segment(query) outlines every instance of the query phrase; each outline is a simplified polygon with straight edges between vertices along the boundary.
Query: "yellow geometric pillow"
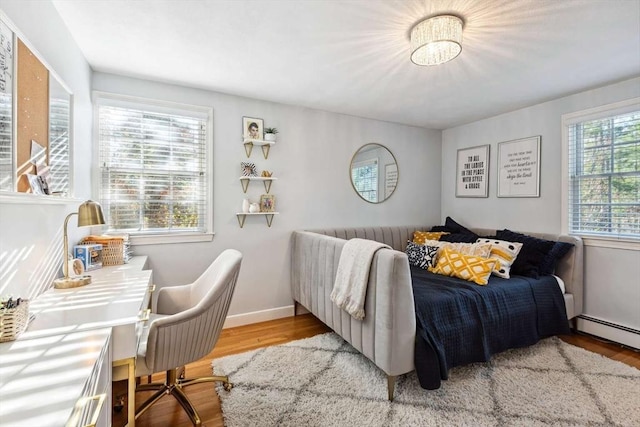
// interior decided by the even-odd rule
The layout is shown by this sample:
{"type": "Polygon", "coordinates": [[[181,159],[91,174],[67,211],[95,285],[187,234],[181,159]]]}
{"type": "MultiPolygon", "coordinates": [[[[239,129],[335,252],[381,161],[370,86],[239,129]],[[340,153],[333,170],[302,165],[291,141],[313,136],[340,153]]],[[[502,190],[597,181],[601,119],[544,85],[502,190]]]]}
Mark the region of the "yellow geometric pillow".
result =
{"type": "Polygon", "coordinates": [[[436,266],[427,268],[430,272],[447,276],[456,277],[473,282],[479,285],[487,285],[488,279],[498,260],[494,258],[485,258],[474,256],[465,255],[447,248],[443,248],[439,252],[436,266]]]}
{"type": "Polygon", "coordinates": [[[415,231],[413,235],[413,242],[417,244],[425,244],[425,240],[430,240],[439,241],[441,236],[450,233],[444,232],[431,232],[415,231]]]}

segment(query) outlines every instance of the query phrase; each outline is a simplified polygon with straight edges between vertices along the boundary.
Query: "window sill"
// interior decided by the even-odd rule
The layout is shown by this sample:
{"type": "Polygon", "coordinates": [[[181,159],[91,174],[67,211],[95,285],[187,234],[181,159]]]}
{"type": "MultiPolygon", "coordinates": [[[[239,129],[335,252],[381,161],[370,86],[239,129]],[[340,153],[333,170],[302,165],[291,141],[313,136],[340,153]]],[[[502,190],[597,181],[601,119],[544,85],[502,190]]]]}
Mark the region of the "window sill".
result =
{"type": "Polygon", "coordinates": [[[640,251],[640,241],[636,240],[628,239],[621,239],[602,237],[586,236],[582,236],[584,246],[595,247],[629,250],[640,251]]]}
{"type": "Polygon", "coordinates": [[[8,192],[0,192],[0,203],[13,204],[49,204],[54,205],[77,204],[84,202],[84,200],[70,197],[62,197],[47,195],[39,195],[30,193],[8,192]]]}
{"type": "Polygon", "coordinates": [[[130,235],[131,246],[153,245],[166,244],[191,243],[204,242],[209,242],[213,240],[214,233],[186,233],[182,234],[168,234],[146,235],[130,235]]]}

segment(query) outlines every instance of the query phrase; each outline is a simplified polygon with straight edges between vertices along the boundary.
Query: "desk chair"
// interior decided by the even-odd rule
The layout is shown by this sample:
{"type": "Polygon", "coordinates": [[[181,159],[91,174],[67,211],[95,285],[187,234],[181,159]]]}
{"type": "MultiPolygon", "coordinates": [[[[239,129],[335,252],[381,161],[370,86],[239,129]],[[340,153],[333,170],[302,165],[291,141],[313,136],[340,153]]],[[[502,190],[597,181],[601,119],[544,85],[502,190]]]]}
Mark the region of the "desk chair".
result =
{"type": "Polygon", "coordinates": [[[240,252],[229,249],[220,254],[203,274],[193,284],[159,289],[156,312],[150,316],[149,325],[144,332],[139,345],[136,361],[136,377],[147,376],[157,372],[166,371],[166,379],[164,383],[141,384],[135,391],[157,391],[136,410],[136,419],[166,394],[172,394],[184,409],[194,425],[201,426],[200,416],[182,389],[187,386],[205,382],[221,381],[228,391],[232,386],[227,376],[215,376],[190,379],[177,378],[176,368],[201,359],[212,351],[218,339],[227,314],[239,273],[242,257],[240,252]]]}

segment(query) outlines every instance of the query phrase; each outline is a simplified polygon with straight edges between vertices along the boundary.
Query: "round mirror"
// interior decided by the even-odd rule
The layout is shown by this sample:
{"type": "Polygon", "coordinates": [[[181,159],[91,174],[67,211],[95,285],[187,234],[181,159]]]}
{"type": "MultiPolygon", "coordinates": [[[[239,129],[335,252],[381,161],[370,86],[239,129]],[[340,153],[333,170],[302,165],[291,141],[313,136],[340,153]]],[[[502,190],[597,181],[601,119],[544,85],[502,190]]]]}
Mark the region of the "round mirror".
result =
{"type": "Polygon", "coordinates": [[[350,176],[352,185],[354,189],[363,200],[372,203],[379,203],[383,202],[391,196],[396,188],[398,180],[398,168],[396,160],[391,151],[381,144],[371,143],[363,146],[358,149],[351,160],[350,169],[350,176]]]}

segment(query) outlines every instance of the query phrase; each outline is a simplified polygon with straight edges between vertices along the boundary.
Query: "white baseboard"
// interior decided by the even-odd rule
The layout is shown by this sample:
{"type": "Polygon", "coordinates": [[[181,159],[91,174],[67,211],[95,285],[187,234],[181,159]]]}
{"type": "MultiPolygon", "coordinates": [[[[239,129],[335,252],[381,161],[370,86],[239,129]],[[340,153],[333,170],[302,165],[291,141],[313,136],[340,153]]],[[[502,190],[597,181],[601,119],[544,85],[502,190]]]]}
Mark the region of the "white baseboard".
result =
{"type": "Polygon", "coordinates": [[[223,329],[256,323],[294,316],[294,305],[288,306],[265,310],[233,315],[227,317],[223,326],[223,329]]]}
{"type": "Polygon", "coordinates": [[[584,315],[577,318],[577,330],[612,341],[637,349],[640,349],[640,332],[634,329],[619,325],[593,317],[584,315]]]}

